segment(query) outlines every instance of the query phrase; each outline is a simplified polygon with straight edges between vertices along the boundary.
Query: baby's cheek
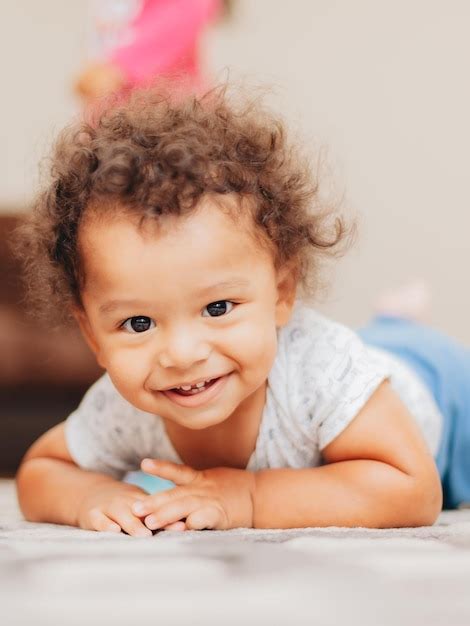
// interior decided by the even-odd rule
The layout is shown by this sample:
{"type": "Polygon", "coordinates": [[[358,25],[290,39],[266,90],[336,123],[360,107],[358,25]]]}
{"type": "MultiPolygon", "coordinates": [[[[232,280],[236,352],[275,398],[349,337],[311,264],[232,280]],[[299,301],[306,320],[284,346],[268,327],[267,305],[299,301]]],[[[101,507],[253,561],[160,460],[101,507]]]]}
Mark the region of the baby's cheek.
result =
{"type": "Polygon", "coordinates": [[[127,351],[113,353],[108,360],[108,365],[107,370],[110,377],[118,391],[130,402],[135,403],[137,395],[141,394],[145,382],[149,375],[148,368],[145,363],[145,359],[138,358],[137,354],[133,354],[127,351]]]}
{"type": "Polygon", "coordinates": [[[236,355],[236,360],[243,366],[246,371],[252,371],[257,372],[261,377],[263,372],[267,374],[275,358],[277,347],[277,341],[276,332],[269,327],[260,325],[255,327],[245,328],[243,332],[237,333],[237,336],[233,338],[232,346],[236,355]]]}

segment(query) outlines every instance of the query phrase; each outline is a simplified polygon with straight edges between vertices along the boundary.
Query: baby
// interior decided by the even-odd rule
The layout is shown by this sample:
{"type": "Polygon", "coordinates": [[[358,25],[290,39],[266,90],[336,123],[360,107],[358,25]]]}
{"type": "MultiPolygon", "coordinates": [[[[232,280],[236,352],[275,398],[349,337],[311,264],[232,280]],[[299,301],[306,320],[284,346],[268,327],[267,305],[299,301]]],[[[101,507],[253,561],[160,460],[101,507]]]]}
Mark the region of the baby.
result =
{"type": "Polygon", "coordinates": [[[378,318],[359,334],[317,313],[310,303],[316,296],[322,257],[335,253],[347,239],[348,228],[323,205],[307,163],[298,148],[287,141],[282,123],[255,103],[236,103],[224,86],[199,97],[171,98],[154,89],[136,93],[98,113],[96,119],[65,129],[55,147],[50,178],[20,236],[20,249],[37,309],[51,318],[75,319],[105,374],[90,388],[75,412],[36,441],[26,453],[16,477],[20,505],[26,519],[147,537],[155,530],[360,526],[382,528],[433,524],[441,509],[444,483],[445,504],[453,507],[470,498],[470,420],[467,388],[470,372],[469,352],[423,324],[393,316],[378,318]],[[123,481],[129,471],[140,470],[173,482],[173,488],[150,494],[144,487],[123,481]]]}

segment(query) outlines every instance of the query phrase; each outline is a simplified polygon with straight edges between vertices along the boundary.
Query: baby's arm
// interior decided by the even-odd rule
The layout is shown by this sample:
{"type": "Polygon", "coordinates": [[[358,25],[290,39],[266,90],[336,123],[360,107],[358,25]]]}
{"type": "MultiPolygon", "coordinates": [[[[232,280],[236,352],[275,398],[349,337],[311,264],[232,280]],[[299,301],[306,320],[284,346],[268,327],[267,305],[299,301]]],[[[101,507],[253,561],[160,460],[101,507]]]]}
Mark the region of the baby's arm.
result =
{"type": "Polygon", "coordinates": [[[442,507],[442,487],[434,461],[415,422],[388,382],[384,382],[372,396],[350,425],[322,451],[326,465],[309,469],[274,469],[257,472],[254,502],[254,526],[260,528],[281,528],[313,526],[359,526],[380,528],[428,525],[433,524],[442,507]]]}
{"type": "Polygon", "coordinates": [[[70,456],[65,439],[63,422],[48,431],[31,446],[22,461],[16,477],[19,503],[25,518],[30,521],[55,523],[81,527],[86,529],[118,532],[122,529],[130,535],[150,535],[151,533],[131,511],[132,504],[144,497],[146,492],[135,486],[118,481],[106,474],[84,470],[78,467],[70,456]]]}
{"type": "Polygon", "coordinates": [[[133,512],[141,517],[148,528],[154,530],[184,519],[186,528],[193,529],[213,528],[224,529],[239,527],[272,528],[287,528],[321,526],[359,526],[377,528],[430,525],[434,522],[442,507],[442,492],[440,480],[434,461],[411,415],[387,383],[381,384],[349,426],[323,450],[326,465],[303,469],[269,469],[256,472],[224,467],[200,470],[166,461],[146,459],[142,462],[142,470],[173,481],[177,486],[169,491],[148,495],[143,501],[133,505],[133,512]]]}

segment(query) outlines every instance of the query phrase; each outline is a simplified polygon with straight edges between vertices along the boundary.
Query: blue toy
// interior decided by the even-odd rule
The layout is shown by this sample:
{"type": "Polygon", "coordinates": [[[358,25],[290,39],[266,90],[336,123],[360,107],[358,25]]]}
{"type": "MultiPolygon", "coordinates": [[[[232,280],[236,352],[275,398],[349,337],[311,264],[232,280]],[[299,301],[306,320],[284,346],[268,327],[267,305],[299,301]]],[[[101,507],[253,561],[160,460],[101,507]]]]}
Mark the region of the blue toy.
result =
{"type": "Polygon", "coordinates": [[[176,485],[173,482],[141,471],[133,471],[127,473],[122,482],[124,482],[138,486],[151,494],[170,489],[176,485]]]}

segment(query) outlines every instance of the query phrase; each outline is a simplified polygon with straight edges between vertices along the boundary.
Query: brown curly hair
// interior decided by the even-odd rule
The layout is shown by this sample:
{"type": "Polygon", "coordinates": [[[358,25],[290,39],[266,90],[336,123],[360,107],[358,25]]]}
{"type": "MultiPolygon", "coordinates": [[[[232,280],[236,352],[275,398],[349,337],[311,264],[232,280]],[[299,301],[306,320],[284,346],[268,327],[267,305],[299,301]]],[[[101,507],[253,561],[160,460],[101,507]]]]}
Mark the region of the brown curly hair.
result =
{"type": "Polygon", "coordinates": [[[166,215],[185,215],[191,212],[204,194],[215,194],[219,199],[228,193],[249,201],[236,203],[238,212],[250,212],[259,241],[267,241],[274,253],[274,261],[277,267],[289,262],[295,267],[301,296],[309,298],[317,294],[320,259],[343,250],[353,231],[336,213],[336,209],[321,202],[318,184],[306,158],[296,146],[287,141],[284,124],[262,106],[258,98],[246,98],[222,85],[201,96],[173,97],[160,88],[141,90],[105,107],[91,119],[73,124],[62,131],[53,149],[47,185],[37,196],[31,212],[17,232],[15,250],[24,267],[24,276],[30,302],[36,316],[50,316],[58,322],[70,322],[72,306],[82,306],[80,293],[85,283],[77,238],[85,214],[98,211],[127,211],[143,220],[149,218],[160,219],[166,215]]]}

